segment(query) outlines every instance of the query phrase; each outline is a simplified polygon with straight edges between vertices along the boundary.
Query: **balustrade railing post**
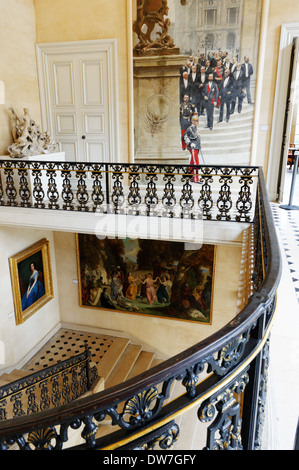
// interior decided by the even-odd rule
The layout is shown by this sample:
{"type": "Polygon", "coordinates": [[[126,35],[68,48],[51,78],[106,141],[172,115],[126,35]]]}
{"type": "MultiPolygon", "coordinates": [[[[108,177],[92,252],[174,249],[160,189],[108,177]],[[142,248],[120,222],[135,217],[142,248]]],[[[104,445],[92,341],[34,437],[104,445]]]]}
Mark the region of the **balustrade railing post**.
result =
{"type": "Polygon", "coordinates": [[[85,349],[85,353],[86,361],[85,359],[86,374],[87,386],[87,390],[89,390],[91,389],[91,385],[90,368],[90,355],[87,341],[86,340],[84,345],[85,349]]]}
{"type": "MultiPolygon", "coordinates": [[[[261,398],[262,392],[265,396],[265,385],[267,378],[265,373],[264,356],[267,346],[264,346],[253,361],[251,362],[248,374],[249,376],[249,381],[244,395],[244,399],[242,423],[242,441],[244,450],[256,450],[256,436],[260,433],[259,424],[262,420],[263,406],[261,406],[261,398]]],[[[251,339],[260,342],[264,337],[266,329],[266,317],[269,312],[267,307],[264,304],[263,312],[258,319],[256,327],[251,332],[251,339]]],[[[274,303],[270,302],[270,308],[273,308],[274,303]]]]}
{"type": "Polygon", "coordinates": [[[110,202],[110,198],[109,194],[110,190],[109,185],[109,178],[108,167],[109,169],[107,162],[105,165],[106,182],[106,197],[107,209],[110,202]]]}
{"type": "Polygon", "coordinates": [[[249,377],[249,382],[245,391],[244,395],[244,399],[242,419],[242,440],[243,450],[254,450],[255,446],[255,442],[256,428],[258,416],[258,407],[260,383],[261,378],[262,356],[262,352],[260,352],[251,364],[250,369],[248,373],[249,377]]]}

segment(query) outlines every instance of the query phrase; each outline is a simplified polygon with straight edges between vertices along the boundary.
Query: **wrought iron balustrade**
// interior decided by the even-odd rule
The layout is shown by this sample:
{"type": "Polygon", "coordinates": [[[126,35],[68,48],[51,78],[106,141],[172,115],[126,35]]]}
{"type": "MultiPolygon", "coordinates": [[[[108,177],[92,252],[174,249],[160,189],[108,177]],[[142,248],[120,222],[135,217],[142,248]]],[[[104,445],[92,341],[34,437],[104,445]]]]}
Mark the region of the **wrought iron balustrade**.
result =
{"type": "Polygon", "coordinates": [[[85,344],[85,351],[77,355],[53,365],[42,369],[15,381],[7,384],[0,387],[0,421],[13,419],[42,411],[65,404],[76,399],[85,393],[90,390],[97,377],[97,370],[96,366],[90,367],[90,356],[92,355],[85,344]]]}
{"type": "MultiPolygon", "coordinates": [[[[255,202],[253,224],[253,248],[255,259],[253,277],[249,280],[254,288],[247,304],[233,320],[217,332],[177,355],[122,384],[57,408],[0,422],[0,448],[6,450],[16,443],[20,449],[64,449],[68,447],[68,431],[77,429],[82,437],[82,444],[76,444],[75,449],[155,449],[159,447],[167,450],[179,437],[180,429],[175,419],[183,413],[192,409],[200,424],[199,431],[204,436],[204,449],[251,450],[260,448],[267,386],[270,334],[276,303],[276,292],[280,277],[281,267],[280,254],[262,170],[248,169],[249,174],[238,174],[240,180],[252,178],[253,172],[258,174],[255,194],[250,196],[255,202]],[[171,388],[177,381],[183,386],[185,393],[175,398],[170,397],[171,388]],[[111,422],[111,434],[100,433],[108,418],[111,422]]],[[[186,172],[184,177],[190,181],[190,175],[186,172]]],[[[244,212],[240,216],[235,220],[243,220],[244,212]]],[[[233,168],[233,172],[244,171],[233,168]]]]}
{"type": "Polygon", "coordinates": [[[0,161],[1,183],[0,188],[0,205],[7,206],[59,210],[141,215],[153,215],[171,217],[201,217],[206,220],[253,221],[255,192],[258,173],[258,167],[226,166],[198,166],[182,165],[90,163],[68,162],[28,161],[11,159],[6,161],[0,161]]]}

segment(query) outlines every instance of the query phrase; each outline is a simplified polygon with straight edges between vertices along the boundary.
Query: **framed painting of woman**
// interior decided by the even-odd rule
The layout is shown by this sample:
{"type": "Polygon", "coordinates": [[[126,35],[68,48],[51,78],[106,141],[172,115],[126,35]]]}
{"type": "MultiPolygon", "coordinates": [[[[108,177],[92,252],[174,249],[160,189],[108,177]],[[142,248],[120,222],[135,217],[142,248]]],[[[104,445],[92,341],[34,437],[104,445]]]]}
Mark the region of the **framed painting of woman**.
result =
{"type": "Polygon", "coordinates": [[[47,239],[43,239],[9,258],[12,286],[16,323],[17,324],[22,323],[49,301],[53,298],[53,289],[51,268],[49,248],[49,243],[47,239]]]}

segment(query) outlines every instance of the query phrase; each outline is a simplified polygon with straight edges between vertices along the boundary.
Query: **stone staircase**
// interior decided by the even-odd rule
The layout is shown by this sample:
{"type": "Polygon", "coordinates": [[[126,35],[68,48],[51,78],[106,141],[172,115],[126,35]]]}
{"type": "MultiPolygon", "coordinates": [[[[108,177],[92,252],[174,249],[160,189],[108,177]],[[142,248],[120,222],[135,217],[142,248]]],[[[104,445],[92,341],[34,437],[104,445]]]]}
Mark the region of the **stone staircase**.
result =
{"type": "Polygon", "coordinates": [[[99,334],[87,333],[74,330],[60,330],[37,353],[20,369],[15,369],[8,373],[3,373],[0,377],[0,386],[4,385],[19,379],[25,376],[73,356],[82,352],[86,341],[91,352],[91,362],[97,366],[98,372],[98,376],[103,379],[105,389],[109,388],[135,376],[163,360],[157,358],[155,353],[150,351],[146,351],[141,345],[135,344],[128,338],[99,334]]]}
{"type": "MultiPolygon", "coordinates": [[[[146,350],[143,346],[137,344],[128,338],[82,332],[83,331],[63,330],[58,331],[41,349],[37,354],[20,369],[0,375],[0,387],[43,368],[58,361],[79,353],[84,346],[84,342],[87,341],[91,351],[92,365],[96,364],[99,377],[92,390],[85,394],[89,395],[107,389],[139,374],[160,363],[164,360],[154,352],[146,350]]],[[[198,421],[195,410],[192,409],[185,414],[179,417],[176,421],[180,428],[180,437],[172,449],[197,449],[197,431],[198,421]]],[[[111,433],[111,420],[108,416],[99,426],[96,436],[98,438],[111,433]]],[[[80,436],[81,431],[71,431],[69,435],[68,446],[78,445],[84,442],[80,436]]],[[[186,389],[178,382],[174,382],[169,400],[184,393],[186,389]]],[[[122,409],[123,403],[118,408],[122,409]]]]}
{"type": "Polygon", "coordinates": [[[228,124],[225,120],[225,111],[223,121],[218,124],[219,113],[219,109],[216,108],[214,112],[214,121],[213,130],[205,129],[206,120],[206,116],[200,116],[199,125],[199,129],[201,140],[202,152],[206,165],[220,165],[224,164],[233,165],[250,165],[250,159],[252,131],[254,106],[244,101],[241,114],[236,111],[231,115],[228,124]]]}

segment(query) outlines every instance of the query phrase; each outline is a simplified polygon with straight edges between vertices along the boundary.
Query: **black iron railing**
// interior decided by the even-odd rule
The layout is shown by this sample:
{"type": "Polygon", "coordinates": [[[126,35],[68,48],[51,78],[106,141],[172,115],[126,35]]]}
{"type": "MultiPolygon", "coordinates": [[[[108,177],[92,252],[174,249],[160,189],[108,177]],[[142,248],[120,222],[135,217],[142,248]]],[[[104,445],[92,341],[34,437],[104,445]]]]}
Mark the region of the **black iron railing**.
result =
{"type": "MultiPolygon", "coordinates": [[[[254,201],[253,227],[254,272],[252,278],[253,292],[244,308],[235,318],[219,331],[197,344],[157,366],[122,384],[72,403],[42,412],[5,421],[0,424],[0,447],[5,450],[15,444],[21,449],[45,448],[59,450],[69,446],[69,432],[80,428],[83,443],[75,445],[75,449],[153,449],[157,447],[168,449],[179,437],[179,427],[175,421],[184,411],[193,409],[205,436],[204,449],[260,449],[267,382],[269,340],[276,302],[276,293],[281,271],[280,253],[266,190],[262,169],[252,168],[244,169],[224,167],[216,168],[200,167],[196,168],[203,179],[200,190],[204,192],[206,202],[214,192],[211,186],[218,177],[222,191],[217,190],[216,207],[226,207],[219,214],[231,215],[230,195],[227,186],[232,173],[238,177],[239,189],[235,195],[235,209],[242,200],[241,210],[237,209],[234,220],[245,220],[254,201]],[[181,383],[185,391],[182,395],[171,399],[170,390],[175,382],[181,383]],[[111,422],[110,433],[100,433],[108,418],[111,422]],[[249,191],[253,174],[257,175],[255,192],[249,191]],[[222,197],[222,203],[217,205],[218,197],[222,197]],[[206,183],[211,189],[202,189],[206,183]]],[[[110,175],[116,186],[109,187],[109,197],[120,196],[124,184],[118,185],[122,175],[122,168],[126,168],[129,185],[134,181],[133,173],[145,176],[145,188],[155,189],[156,173],[147,167],[136,167],[135,173],[130,165],[110,166],[110,175]]],[[[183,184],[189,184],[193,175],[186,166],[183,175],[179,173],[179,178],[183,184]]],[[[211,212],[204,203],[203,214],[208,219],[211,212]]],[[[171,173],[165,171],[166,184],[171,173]]],[[[34,181],[35,188],[40,183],[34,181]]],[[[174,188],[182,193],[182,188],[174,188]]],[[[120,205],[114,203],[116,210],[120,205]]],[[[11,195],[11,202],[15,200],[11,195]]]]}
{"type": "Polygon", "coordinates": [[[90,367],[90,356],[92,355],[85,344],[85,351],[77,355],[53,365],[42,369],[15,381],[0,387],[0,421],[24,416],[42,411],[65,404],[76,399],[85,393],[90,390],[97,377],[97,370],[96,366],[90,367]]]}
{"type": "Polygon", "coordinates": [[[121,213],[137,215],[154,215],[170,217],[202,217],[207,220],[252,221],[254,212],[254,202],[258,172],[258,167],[226,166],[212,166],[190,167],[190,165],[128,164],[56,162],[41,162],[10,159],[6,161],[0,161],[1,184],[0,189],[0,205],[19,207],[27,207],[57,210],[121,213]]]}

